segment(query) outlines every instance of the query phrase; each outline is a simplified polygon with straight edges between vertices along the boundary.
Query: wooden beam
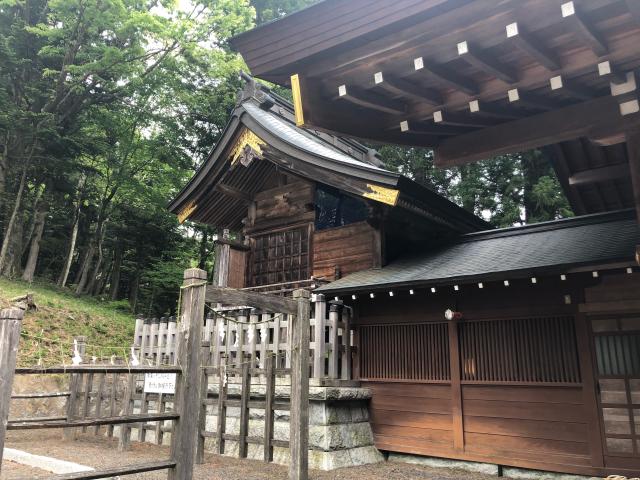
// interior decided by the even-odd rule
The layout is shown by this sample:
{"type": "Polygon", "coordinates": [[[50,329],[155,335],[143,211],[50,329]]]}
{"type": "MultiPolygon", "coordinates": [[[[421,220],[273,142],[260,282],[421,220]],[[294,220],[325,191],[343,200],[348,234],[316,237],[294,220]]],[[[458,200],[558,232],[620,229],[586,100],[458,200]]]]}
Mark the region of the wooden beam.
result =
{"type": "Polygon", "coordinates": [[[635,22],[640,25],[640,3],[636,0],[626,0],[626,4],[635,22]]]}
{"type": "Polygon", "coordinates": [[[438,125],[458,126],[476,128],[480,128],[497,125],[496,119],[486,118],[481,116],[461,113],[444,111],[436,111],[431,118],[438,125]]]}
{"type": "Polygon", "coordinates": [[[406,112],[406,106],[402,103],[393,99],[389,99],[381,95],[361,89],[357,87],[341,85],[338,90],[338,94],[337,98],[366,108],[375,110],[389,114],[396,115],[402,114],[406,112]]]}
{"type": "Polygon", "coordinates": [[[508,91],[508,98],[511,105],[530,109],[541,110],[552,110],[558,107],[558,103],[550,99],[525,91],[516,88],[508,91]]]}
{"type": "Polygon", "coordinates": [[[222,183],[218,183],[214,186],[214,190],[238,200],[242,201],[243,203],[250,204],[253,200],[251,196],[245,192],[234,187],[222,183]]]}
{"type": "Polygon", "coordinates": [[[608,47],[605,41],[587,17],[577,9],[575,2],[571,1],[562,4],[561,9],[563,18],[568,19],[566,23],[575,34],[581,37],[585,42],[589,44],[594,53],[598,56],[606,55],[609,51],[608,47]]]}
{"type": "Polygon", "coordinates": [[[521,118],[523,115],[517,111],[517,109],[501,107],[489,102],[482,102],[478,100],[472,100],[469,104],[469,110],[472,115],[480,115],[504,119],[514,119],[521,118]]]}
{"type": "Polygon", "coordinates": [[[560,75],[550,78],[550,87],[552,91],[558,91],[582,100],[589,100],[595,97],[593,92],[587,88],[577,84],[574,81],[565,79],[560,75]]]}
{"type": "Polygon", "coordinates": [[[268,312],[277,313],[295,314],[297,311],[297,302],[288,298],[286,298],[244,290],[238,290],[230,288],[215,287],[208,284],[205,298],[207,303],[220,303],[224,305],[242,306],[246,306],[263,310],[268,312]]]}
{"type": "Polygon", "coordinates": [[[626,136],[627,152],[628,156],[630,173],[632,184],[637,218],[640,222],[640,127],[636,127],[636,128],[628,130],[626,136]]]}
{"type": "Polygon", "coordinates": [[[570,173],[562,144],[558,143],[544,147],[542,150],[550,160],[560,183],[568,199],[573,210],[576,215],[583,215],[587,213],[584,203],[577,188],[570,185],[568,180],[570,176],[570,173]]]}
{"type": "Polygon", "coordinates": [[[589,137],[605,132],[623,131],[628,127],[640,124],[640,115],[621,117],[616,100],[610,96],[604,96],[593,100],[546,112],[505,123],[449,139],[442,140],[435,148],[435,161],[438,166],[445,167],[464,164],[502,154],[518,152],[584,136],[589,137]]]}
{"type": "Polygon", "coordinates": [[[439,83],[450,88],[463,91],[469,95],[475,95],[479,92],[478,87],[474,82],[452,71],[445,67],[437,65],[430,65],[425,63],[422,57],[414,58],[414,69],[417,71],[422,71],[433,78],[439,83]]]}
{"type": "Polygon", "coordinates": [[[388,130],[400,130],[404,134],[409,133],[440,136],[452,136],[470,132],[468,128],[461,128],[453,126],[442,125],[431,122],[407,121],[401,121],[403,122],[391,124],[388,128],[388,130]]]}
{"type": "Polygon", "coordinates": [[[459,55],[468,63],[483,71],[492,75],[508,84],[513,84],[517,82],[517,73],[514,69],[495,60],[489,55],[470,45],[467,41],[459,42],[457,47],[459,55]]]}
{"type": "Polygon", "coordinates": [[[590,169],[574,173],[568,178],[569,185],[574,186],[608,181],[623,178],[629,175],[629,163],[621,163],[619,164],[609,165],[590,169]]]}
{"type": "Polygon", "coordinates": [[[507,36],[516,47],[527,54],[550,71],[556,71],[561,69],[560,63],[556,56],[547,49],[538,41],[529,35],[518,23],[515,22],[507,26],[507,36]]]}
{"type": "Polygon", "coordinates": [[[403,79],[385,75],[383,80],[379,83],[376,86],[390,93],[403,96],[419,102],[426,102],[435,106],[443,105],[443,99],[439,92],[431,89],[424,88],[403,79]]]}

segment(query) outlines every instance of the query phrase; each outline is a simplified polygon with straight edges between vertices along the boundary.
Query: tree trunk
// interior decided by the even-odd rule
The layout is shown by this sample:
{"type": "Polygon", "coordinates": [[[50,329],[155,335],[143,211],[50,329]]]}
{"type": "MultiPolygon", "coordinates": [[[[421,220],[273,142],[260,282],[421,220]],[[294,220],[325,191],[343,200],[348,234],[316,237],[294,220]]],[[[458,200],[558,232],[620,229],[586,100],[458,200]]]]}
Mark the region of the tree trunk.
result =
{"type": "Polygon", "coordinates": [[[129,292],[129,301],[132,311],[135,312],[137,307],[139,290],[140,274],[139,268],[136,268],[135,274],[131,280],[129,292]]]}
{"type": "Polygon", "coordinates": [[[70,269],[73,260],[79,227],[79,223],[82,201],[82,194],[86,180],[86,176],[82,173],[76,191],[76,201],[74,207],[74,212],[72,224],[72,230],[66,259],[62,270],[58,280],[58,285],[63,288],[67,282],[70,269]]]}
{"type": "Polygon", "coordinates": [[[57,282],[60,287],[64,287],[66,285],[72,262],[76,244],[79,226],[79,216],[74,217],[72,231],[68,250],[65,262],[62,270],[57,282]]]}
{"type": "Polygon", "coordinates": [[[27,249],[29,249],[32,243],[32,239],[35,233],[37,225],[38,218],[38,214],[41,208],[42,204],[43,195],[46,189],[47,188],[45,184],[41,184],[36,188],[31,210],[32,210],[31,219],[27,231],[24,235],[22,255],[23,256],[27,253],[27,249]]]}
{"type": "Polygon", "coordinates": [[[95,285],[99,275],[101,268],[103,268],[104,257],[103,254],[103,245],[104,239],[106,232],[106,222],[102,224],[98,234],[96,249],[98,256],[93,271],[89,277],[85,288],[82,293],[90,294],[94,291],[95,285]]]}
{"type": "MultiPolygon", "coordinates": [[[[23,166],[23,170],[17,193],[13,210],[11,216],[4,233],[4,237],[0,251],[0,275],[6,270],[7,260],[10,244],[12,244],[12,236],[18,215],[21,210],[22,201],[24,190],[26,183],[27,173],[29,168],[30,160],[29,158],[23,166]]],[[[15,257],[16,251],[12,252],[12,257],[15,257]]],[[[35,148],[35,144],[32,150],[32,155],[35,148]]]]}
{"type": "Polygon", "coordinates": [[[207,243],[209,231],[208,227],[202,227],[201,231],[202,235],[199,248],[199,259],[198,268],[206,271],[206,261],[208,256],[207,249],[207,243]]]}
{"type": "Polygon", "coordinates": [[[34,230],[31,241],[28,258],[25,268],[22,275],[22,280],[29,282],[33,281],[39,254],[41,240],[43,235],[46,218],[49,207],[47,200],[39,202],[39,204],[36,212],[34,215],[34,230]]]}
{"type": "Polygon", "coordinates": [[[110,290],[110,300],[118,300],[118,296],[120,285],[121,267],[122,263],[123,251],[123,246],[121,242],[119,242],[114,253],[113,271],[112,272],[110,290]]]}

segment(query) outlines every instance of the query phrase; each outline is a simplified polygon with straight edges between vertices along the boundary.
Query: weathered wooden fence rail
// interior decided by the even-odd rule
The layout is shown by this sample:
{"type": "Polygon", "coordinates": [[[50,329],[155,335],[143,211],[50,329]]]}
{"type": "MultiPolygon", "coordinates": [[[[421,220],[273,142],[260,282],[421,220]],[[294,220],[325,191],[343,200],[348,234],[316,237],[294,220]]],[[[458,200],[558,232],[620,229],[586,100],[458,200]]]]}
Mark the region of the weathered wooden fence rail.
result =
{"type": "MultiPolygon", "coordinates": [[[[219,367],[225,360],[232,366],[241,364],[247,359],[254,361],[254,365],[264,368],[264,360],[269,356],[275,356],[276,368],[289,368],[291,364],[291,336],[290,332],[291,316],[285,312],[273,313],[240,305],[238,306],[213,308],[206,317],[203,327],[203,342],[207,342],[211,352],[206,366],[219,367]]],[[[355,349],[353,339],[352,310],[338,301],[327,301],[323,294],[311,295],[310,342],[310,377],[319,381],[352,380],[352,358],[355,349]]],[[[176,338],[176,317],[150,318],[138,317],[136,321],[134,347],[140,358],[149,364],[175,364],[176,338]]],[[[271,305],[272,311],[283,305],[271,305]]],[[[236,296],[227,301],[242,300],[236,296]]],[[[287,298],[271,297],[282,301],[287,298]]]]}
{"type": "MultiPolygon", "coordinates": [[[[0,462],[6,430],[24,430],[64,428],[67,436],[73,438],[77,429],[93,427],[96,433],[101,426],[121,425],[120,448],[127,448],[130,439],[131,425],[145,425],[149,422],[154,422],[159,430],[165,421],[173,422],[171,441],[170,458],[154,462],[51,477],[56,480],[72,479],[83,480],[104,478],[158,470],[168,470],[168,480],[191,480],[196,450],[198,417],[200,409],[201,347],[206,272],[198,269],[190,269],[185,272],[183,288],[190,290],[189,295],[184,295],[181,307],[184,316],[176,335],[178,345],[174,355],[179,356],[175,365],[138,365],[131,363],[124,365],[65,365],[54,367],[39,367],[15,368],[19,341],[22,311],[17,309],[3,310],[0,315],[0,462]],[[67,374],[71,377],[65,416],[55,417],[24,418],[8,420],[13,380],[14,374],[23,375],[67,374]],[[175,374],[175,392],[170,410],[163,409],[153,413],[143,410],[135,415],[131,409],[139,377],[152,373],[175,374]],[[117,387],[120,383],[126,385],[120,411],[116,410],[117,387]],[[109,408],[105,413],[102,409],[104,399],[109,401],[109,408]]],[[[14,399],[43,398],[58,396],[67,396],[67,392],[13,394],[14,399]]]]}

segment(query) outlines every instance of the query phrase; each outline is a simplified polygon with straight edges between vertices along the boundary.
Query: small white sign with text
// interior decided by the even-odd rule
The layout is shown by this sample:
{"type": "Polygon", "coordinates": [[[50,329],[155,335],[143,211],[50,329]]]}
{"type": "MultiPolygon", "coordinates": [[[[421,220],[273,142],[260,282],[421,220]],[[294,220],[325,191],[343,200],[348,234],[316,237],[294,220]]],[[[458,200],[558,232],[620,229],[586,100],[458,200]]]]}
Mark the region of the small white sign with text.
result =
{"type": "Polygon", "coordinates": [[[146,373],[144,383],[144,392],[148,393],[171,394],[175,394],[176,374],[174,373],[146,373]]]}

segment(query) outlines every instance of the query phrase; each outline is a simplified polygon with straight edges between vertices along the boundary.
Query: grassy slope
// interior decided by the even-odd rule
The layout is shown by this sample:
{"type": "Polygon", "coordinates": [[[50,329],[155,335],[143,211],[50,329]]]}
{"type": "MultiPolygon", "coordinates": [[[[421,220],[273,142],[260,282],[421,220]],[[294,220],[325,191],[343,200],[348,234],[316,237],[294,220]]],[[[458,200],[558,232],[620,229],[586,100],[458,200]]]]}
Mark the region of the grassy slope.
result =
{"type": "Polygon", "coordinates": [[[38,311],[26,313],[22,329],[23,335],[40,336],[45,340],[41,341],[23,336],[20,343],[19,361],[22,366],[34,365],[41,356],[45,364],[61,364],[65,352],[65,363],[71,363],[71,348],[73,336],[83,335],[87,337],[87,351],[90,356],[106,357],[116,352],[108,346],[118,346],[118,356],[123,357],[123,349],[133,342],[134,316],[117,308],[120,304],[87,297],[77,297],[68,291],[46,284],[29,284],[0,278],[0,309],[10,305],[10,299],[30,292],[34,292],[34,300],[38,307],[38,311]]]}

